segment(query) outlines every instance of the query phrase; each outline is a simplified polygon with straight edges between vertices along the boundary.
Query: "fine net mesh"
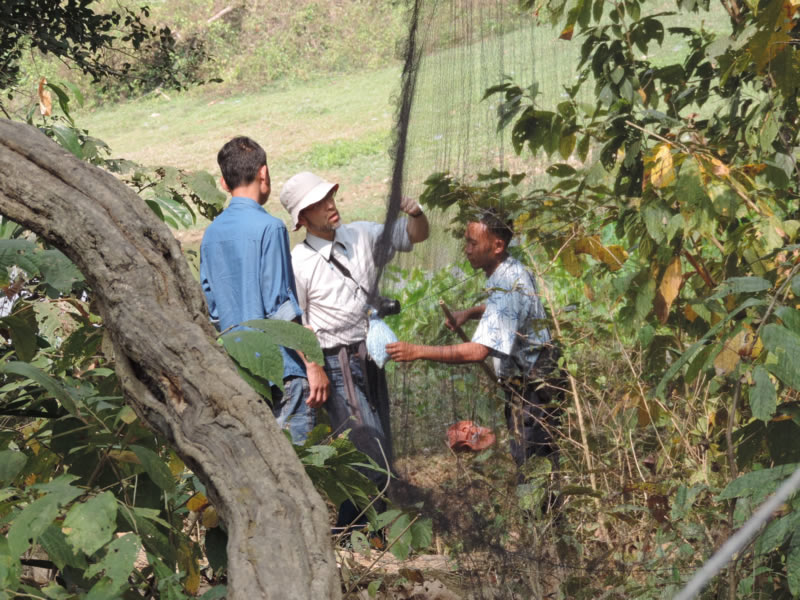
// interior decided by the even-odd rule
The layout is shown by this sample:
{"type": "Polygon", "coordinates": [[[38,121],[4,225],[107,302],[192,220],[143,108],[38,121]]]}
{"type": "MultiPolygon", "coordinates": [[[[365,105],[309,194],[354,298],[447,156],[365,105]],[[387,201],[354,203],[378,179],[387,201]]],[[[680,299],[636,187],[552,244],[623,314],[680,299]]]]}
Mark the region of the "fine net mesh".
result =
{"type": "MultiPolygon", "coordinates": [[[[485,98],[486,89],[511,80],[524,91],[536,83],[536,97],[543,107],[552,107],[567,98],[564,87],[575,83],[574,45],[559,41],[559,32],[536,18],[532,10],[520,10],[518,0],[411,0],[409,7],[409,31],[394,136],[392,185],[387,211],[385,232],[387,237],[398,215],[402,196],[419,197],[430,174],[446,172],[465,183],[476,183],[479,174],[495,169],[512,173],[527,172],[522,188],[544,185],[546,163],[541,157],[517,156],[512,146],[510,126],[498,132],[498,104],[504,99],[500,94],[485,98]]],[[[396,418],[401,430],[409,431],[409,386],[411,380],[440,399],[441,415],[432,414],[412,427],[432,442],[442,437],[443,423],[476,416],[475,395],[487,395],[474,389],[460,394],[453,380],[462,373],[478,371],[472,366],[445,366],[416,364],[410,376],[410,369],[397,369],[392,387],[393,403],[406,406],[396,418]],[[428,436],[420,429],[430,427],[428,436]]],[[[430,238],[410,252],[396,255],[392,264],[407,271],[418,266],[431,273],[463,261],[463,246],[447,230],[456,207],[447,212],[427,211],[431,227],[430,238]]],[[[436,291],[417,301],[417,310],[428,314],[431,322],[442,322],[438,302],[440,296],[436,291]]],[[[406,283],[402,277],[380,281],[380,271],[371,291],[396,291],[406,283]]],[[[380,241],[375,263],[383,266],[388,260],[389,238],[380,241]]],[[[497,411],[490,410],[487,402],[482,421],[496,427],[497,411]]],[[[442,343],[426,330],[426,339],[407,340],[419,343],[442,343]]],[[[464,288],[475,287],[477,280],[459,276],[464,288]]],[[[402,436],[397,437],[400,453],[409,450],[402,436]]],[[[460,299],[457,288],[449,297],[460,299]]],[[[465,308],[465,304],[454,304],[452,308],[465,308]]]]}
{"type": "MultiPolygon", "coordinates": [[[[392,186],[387,214],[388,224],[396,219],[401,196],[418,197],[424,188],[424,182],[431,174],[446,172],[467,183],[475,182],[479,174],[495,170],[529,173],[523,185],[531,186],[541,183],[545,166],[542,160],[516,156],[511,143],[510,126],[498,132],[498,105],[502,99],[501,94],[483,98],[487,89],[510,79],[524,91],[537,84],[537,99],[548,108],[567,98],[563,87],[574,83],[573,45],[558,41],[559,32],[536,18],[531,9],[520,10],[518,0],[415,0],[409,7],[409,34],[396,124],[392,186]]],[[[423,266],[430,269],[438,269],[461,259],[460,247],[445,230],[453,215],[434,212],[427,214],[432,226],[430,241],[416,246],[412,253],[398,256],[394,262],[402,267],[423,266]]]]}

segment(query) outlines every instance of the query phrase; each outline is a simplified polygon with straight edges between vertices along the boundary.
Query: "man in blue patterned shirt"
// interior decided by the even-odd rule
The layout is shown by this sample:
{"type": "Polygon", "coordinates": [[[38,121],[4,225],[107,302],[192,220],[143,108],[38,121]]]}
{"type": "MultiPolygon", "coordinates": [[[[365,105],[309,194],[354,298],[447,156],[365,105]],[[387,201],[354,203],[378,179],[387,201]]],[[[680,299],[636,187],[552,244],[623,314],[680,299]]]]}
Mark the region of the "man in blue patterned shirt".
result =
{"type": "Polygon", "coordinates": [[[511,437],[511,454],[517,465],[522,466],[528,458],[534,455],[549,457],[555,462],[557,449],[550,429],[555,425],[558,397],[563,387],[556,364],[558,351],[545,324],[546,314],[539,298],[534,276],[517,260],[508,254],[507,248],[513,235],[511,224],[506,222],[494,211],[485,211],[480,220],[468,223],[465,234],[465,253],[473,268],[483,270],[487,276],[486,289],[488,293],[487,303],[454,313],[452,322],[446,322],[452,330],[471,319],[480,319],[471,341],[451,346],[428,346],[399,342],[387,345],[387,350],[394,361],[402,362],[422,359],[455,364],[479,362],[492,356],[496,374],[507,395],[505,414],[511,437]]]}
{"type": "MultiPolygon", "coordinates": [[[[303,312],[299,307],[289,248],[288,232],[283,222],[267,212],[264,207],[272,189],[265,153],[261,146],[247,137],[236,137],[222,147],[217,157],[222,173],[221,186],[232,195],[229,206],[206,228],[200,248],[200,278],[211,318],[221,331],[238,328],[245,321],[265,318],[299,322],[303,312]]],[[[284,391],[272,385],[272,410],[280,427],[289,429],[294,443],[302,443],[315,424],[316,408],[326,401],[330,388],[328,379],[321,365],[306,361],[302,355],[292,350],[281,347],[284,365],[284,391]]]]}

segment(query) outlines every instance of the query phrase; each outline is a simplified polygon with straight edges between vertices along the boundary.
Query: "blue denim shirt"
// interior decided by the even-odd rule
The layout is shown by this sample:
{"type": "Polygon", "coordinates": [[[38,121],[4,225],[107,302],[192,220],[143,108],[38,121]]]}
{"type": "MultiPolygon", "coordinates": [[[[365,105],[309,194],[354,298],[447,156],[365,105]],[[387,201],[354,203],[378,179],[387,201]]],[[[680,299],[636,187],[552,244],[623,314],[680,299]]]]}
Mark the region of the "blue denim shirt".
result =
{"type": "MultiPolygon", "coordinates": [[[[232,197],[229,206],[206,228],[200,248],[200,276],[211,318],[221,331],[253,319],[273,318],[289,321],[303,315],[298,303],[294,276],[291,266],[288,233],[283,222],[272,216],[254,200],[243,197],[232,197]]],[[[284,376],[306,376],[304,364],[296,352],[281,347],[284,363],[284,376]]]]}

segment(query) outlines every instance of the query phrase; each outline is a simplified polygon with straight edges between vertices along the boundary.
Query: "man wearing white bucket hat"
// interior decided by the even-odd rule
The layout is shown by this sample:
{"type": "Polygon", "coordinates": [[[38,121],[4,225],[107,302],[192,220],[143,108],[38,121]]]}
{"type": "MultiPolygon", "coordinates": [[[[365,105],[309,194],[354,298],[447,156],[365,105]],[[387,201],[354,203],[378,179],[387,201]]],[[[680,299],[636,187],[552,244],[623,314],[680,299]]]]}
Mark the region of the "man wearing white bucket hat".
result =
{"type": "MultiPolygon", "coordinates": [[[[334,433],[360,425],[368,427],[381,437],[384,451],[391,462],[391,437],[388,396],[384,371],[367,356],[365,342],[368,325],[368,297],[378,271],[375,260],[376,245],[384,230],[383,224],[362,221],[343,224],[334,201],[339,186],[309,172],[301,172],[289,179],[282,188],[280,201],[291,217],[294,230],[305,227],[307,236],[292,252],[292,262],[296,280],[299,303],[304,312],[304,321],[316,332],[325,357],[325,368],[332,385],[332,392],[326,406],[334,433]]],[[[405,198],[400,207],[409,217],[397,219],[392,227],[390,257],[397,251],[409,251],[414,244],[426,240],[429,232],[428,220],[415,200],[405,198]]]]}

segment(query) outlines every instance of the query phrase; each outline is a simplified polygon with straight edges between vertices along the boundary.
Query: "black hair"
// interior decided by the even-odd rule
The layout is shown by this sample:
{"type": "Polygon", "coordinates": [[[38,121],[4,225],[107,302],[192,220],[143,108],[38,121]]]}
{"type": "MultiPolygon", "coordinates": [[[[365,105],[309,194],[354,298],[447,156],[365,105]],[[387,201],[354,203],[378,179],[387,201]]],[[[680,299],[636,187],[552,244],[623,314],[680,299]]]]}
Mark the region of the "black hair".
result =
{"type": "Polygon", "coordinates": [[[488,208],[481,211],[479,215],[478,222],[484,224],[490,233],[499,239],[503,241],[505,246],[508,247],[514,233],[512,220],[508,219],[495,208],[488,208]]]}
{"type": "Polygon", "coordinates": [[[260,145],[248,137],[242,136],[237,136],[225,144],[219,152],[217,157],[217,161],[222,173],[223,178],[229,190],[252,183],[256,178],[261,167],[267,164],[266,153],[260,145]]]}

